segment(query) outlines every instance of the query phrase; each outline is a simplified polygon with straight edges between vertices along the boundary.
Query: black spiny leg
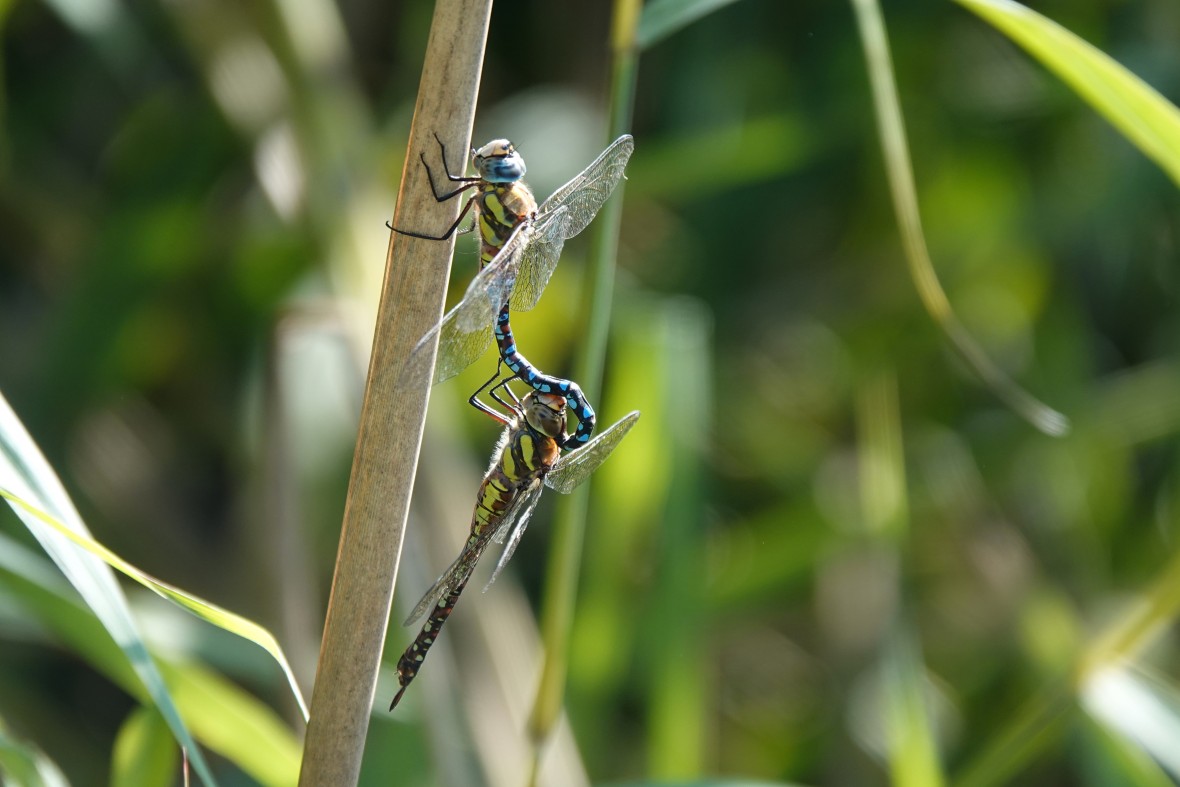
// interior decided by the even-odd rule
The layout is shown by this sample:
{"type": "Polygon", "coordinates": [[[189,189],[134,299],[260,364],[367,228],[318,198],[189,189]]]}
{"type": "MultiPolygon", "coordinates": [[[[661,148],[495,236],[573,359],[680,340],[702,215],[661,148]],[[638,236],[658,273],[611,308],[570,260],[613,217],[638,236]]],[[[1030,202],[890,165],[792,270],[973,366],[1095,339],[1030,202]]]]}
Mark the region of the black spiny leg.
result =
{"type": "Polygon", "coordinates": [[[419,155],[426,168],[435,197],[440,202],[449,199],[465,189],[470,188],[472,184],[477,183],[482,179],[478,177],[472,177],[458,176],[451,173],[446,155],[446,148],[438,134],[434,132],[434,136],[440,148],[440,157],[444,166],[444,171],[449,181],[466,184],[446,195],[440,196],[433,180],[433,175],[425,160],[424,154],[419,155]]]}
{"type": "MultiPolygon", "coordinates": [[[[501,365],[497,364],[496,372],[467,399],[469,404],[504,426],[510,426],[511,422],[502,414],[478,399],[480,394],[499,378],[501,365]]],[[[495,392],[496,388],[506,385],[507,381],[503,381],[494,387],[490,393],[491,397],[507,409],[513,409],[507,403],[503,402],[495,392]]]]}
{"type": "MultiPolygon", "coordinates": [[[[446,157],[446,148],[438,134],[434,132],[434,136],[440,147],[441,157],[447,179],[452,182],[461,183],[459,187],[447,193],[440,194],[434,180],[432,171],[426,160],[424,153],[420,153],[420,160],[427,173],[433,196],[440,203],[447,201],[478,184],[482,179],[478,177],[467,177],[454,175],[450,172],[446,157]]],[[[469,212],[476,198],[474,194],[465,204],[455,222],[441,235],[437,236],[395,228],[389,222],[385,222],[391,230],[399,234],[422,239],[440,241],[448,240],[458,229],[464,218],[469,212]]],[[[459,231],[461,235],[474,230],[474,222],[471,227],[459,231]]]]}
{"type": "MultiPolygon", "coordinates": [[[[386,224],[393,232],[403,235],[417,238],[435,241],[444,241],[449,239],[456,231],[471,208],[476,198],[473,194],[464,206],[455,222],[441,235],[437,236],[405,230],[394,227],[387,221],[386,224]]],[[[471,231],[474,225],[472,227],[461,231],[461,234],[471,231]]]]}
{"type": "MultiPolygon", "coordinates": [[[[517,375],[512,375],[493,387],[489,393],[498,402],[507,409],[512,410],[518,414],[523,412],[523,406],[520,400],[512,389],[508,385],[512,380],[517,379],[517,375]],[[503,389],[513,401],[513,404],[509,404],[500,398],[498,394],[496,393],[497,389],[503,389]]],[[[499,373],[501,364],[498,361],[497,368],[497,376],[499,373]]]]}

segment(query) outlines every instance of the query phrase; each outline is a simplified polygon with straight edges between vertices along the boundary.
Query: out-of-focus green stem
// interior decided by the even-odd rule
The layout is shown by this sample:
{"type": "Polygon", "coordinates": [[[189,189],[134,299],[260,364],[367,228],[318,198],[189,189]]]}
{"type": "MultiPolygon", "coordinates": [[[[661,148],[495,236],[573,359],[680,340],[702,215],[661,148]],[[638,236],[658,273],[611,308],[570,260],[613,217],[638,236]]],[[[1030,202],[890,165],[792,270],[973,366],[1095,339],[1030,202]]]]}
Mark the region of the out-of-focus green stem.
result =
{"type": "MultiPolygon", "coordinates": [[[[567,669],[570,633],[578,583],[588,501],[589,483],[559,501],[555,519],[552,551],[547,568],[541,625],[545,654],[539,688],[528,727],[536,745],[536,757],[553,729],[562,706],[567,669]]],[[[600,391],[609,329],[615,262],[622,208],[621,193],[617,194],[604,206],[590,232],[590,285],[587,289],[589,301],[585,308],[586,341],[575,368],[575,379],[592,397],[600,391]]],[[[637,72],[637,53],[634,42],[641,6],[639,0],[615,0],[613,14],[609,133],[607,139],[612,139],[629,129],[637,72]]],[[[534,784],[538,770],[534,766],[534,784]]]]}

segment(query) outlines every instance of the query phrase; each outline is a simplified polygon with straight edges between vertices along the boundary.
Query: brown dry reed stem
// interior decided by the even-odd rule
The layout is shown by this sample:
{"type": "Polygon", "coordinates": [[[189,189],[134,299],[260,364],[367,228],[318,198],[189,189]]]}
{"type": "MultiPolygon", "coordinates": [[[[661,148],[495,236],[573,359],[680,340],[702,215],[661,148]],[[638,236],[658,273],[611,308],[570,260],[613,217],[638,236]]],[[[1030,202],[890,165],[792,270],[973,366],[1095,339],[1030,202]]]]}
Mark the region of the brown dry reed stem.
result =
{"type": "MultiPolygon", "coordinates": [[[[346,787],[357,783],[387,625],[421,441],[432,373],[412,382],[399,380],[399,371],[413,346],[442,315],[454,242],[440,243],[391,234],[353,465],[311,707],[299,784],[303,787],[346,787]]],[[[434,132],[455,152],[469,147],[492,0],[438,0],[435,7],[393,224],[402,227],[446,227],[456,219],[462,200],[436,204],[417,153],[434,149],[434,132]]]]}

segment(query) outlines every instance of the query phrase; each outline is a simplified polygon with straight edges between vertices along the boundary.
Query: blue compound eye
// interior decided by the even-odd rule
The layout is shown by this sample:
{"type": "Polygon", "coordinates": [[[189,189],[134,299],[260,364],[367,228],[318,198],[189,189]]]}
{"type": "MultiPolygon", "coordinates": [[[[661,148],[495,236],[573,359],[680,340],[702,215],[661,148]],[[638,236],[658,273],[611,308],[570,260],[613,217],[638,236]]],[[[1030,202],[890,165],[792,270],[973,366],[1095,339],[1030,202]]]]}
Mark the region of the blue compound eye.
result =
{"type": "Polygon", "coordinates": [[[515,149],[511,142],[505,139],[499,139],[489,142],[474,152],[473,157],[474,166],[484,180],[493,183],[509,183],[522,179],[526,173],[526,167],[523,159],[515,149]]]}

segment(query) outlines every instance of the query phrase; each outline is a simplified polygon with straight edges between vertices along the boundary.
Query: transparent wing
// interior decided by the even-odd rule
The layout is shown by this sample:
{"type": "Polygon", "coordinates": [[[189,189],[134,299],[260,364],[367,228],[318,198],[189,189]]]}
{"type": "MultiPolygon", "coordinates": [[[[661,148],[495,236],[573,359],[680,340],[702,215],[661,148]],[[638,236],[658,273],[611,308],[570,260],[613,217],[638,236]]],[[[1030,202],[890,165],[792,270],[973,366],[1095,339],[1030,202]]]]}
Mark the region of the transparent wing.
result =
{"type": "Polygon", "coordinates": [[[557,263],[564,240],[579,234],[592,220],[623,177],[623,172],[634,149],[634,139],[629,135],[623,135],[612,143],[599,157],[580,173],[556,191],[538,208],[533,237],[521,262],[519,275],[513,299],[513,308],[522,311],[531,310],[539,299],[557,263]],[[546,223],[549,214],[563,206],[566,210],[566,217],[560,222],[546,223]]]}
{"type": "Polygon", "coordinates": [[[571,217],[567,208],[559,206],[552,211],[532,221],[529,241],[521,253],[517,268],[516,285],[511,301],[513,310],[530,311],[537,303],[558,263],[565,239],[571,235],[566,232],[571,217]]]}
{"type": "Polygon", "coordinates": [[[403,624],[409,627],[422,617],[448,595],[451,589],[466,581],[470,577],[481,554],[483,547],[474,550],[465,548],[458,557],[425,593],[403,624]]]}
{"type": "Polygon", "coordinates": [[[492,325],[501,307],[507,302],[516,281],[519,259],[528,241],[528,230],[523,224],[515,231],[499,254],[473,278],[461,300],[434,326],[414,346],[404,368],[403,377],[416,382],[429,375],[429,349],[434,337],[438,336],[438,353],[433,379],[435,384],[448,380],[476,361],[488,347],[492,339],[492,325]]]}
{"type": "Polygon", "coordinates": [[[484,593],[493,584],[513,555],[541,496],[544,487],[539,483],[535,483],[520,493],[492,538],[498,543],[504,543],[507,536],[506,544],[494,570],[484,588],[484,593]]]}
{"type": "Polygon", "coordinates": [[[585,229],[622,178],[625,167],[634,149],[634,139],[629,135],[623,135],[606,148],[599,157],[575,177],[555,191],[538,209],[538,214],[542,215],[560,206],[565,206],[570,211],[570,222],[566,229],[566,238],[572,237],[585,229]]]}
{"type": "Polygon", "coordinates": [[[545,477],[544,481],[546,485],[563,494],[568,494],[588,478],[603,463],[638,420],[640,415],[639,411],[632,411],[581,448],[577,449],[562,457],[545,477]]]}

